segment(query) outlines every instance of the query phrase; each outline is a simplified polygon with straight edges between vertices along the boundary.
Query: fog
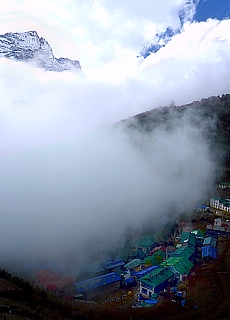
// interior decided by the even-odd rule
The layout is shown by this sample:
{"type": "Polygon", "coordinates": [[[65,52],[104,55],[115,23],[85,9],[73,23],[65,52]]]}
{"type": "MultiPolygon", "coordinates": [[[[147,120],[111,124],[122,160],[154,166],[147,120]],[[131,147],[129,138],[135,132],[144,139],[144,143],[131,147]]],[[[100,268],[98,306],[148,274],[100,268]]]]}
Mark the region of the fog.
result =
{"type": "MultiPolygon", "coordinates": [[[[176,219],[181,212],[192,212],[197,202],[205,198],[213,179],[214,165],[208,145],[202,135],[201,128],[191,126],[189,115],[169,130],[161,126],[151,133],[146,133],[140,128],[133,130],[127,129],[127,125],[113,125],[131,113],[131,97],[124,96],[124,87],[118,88],[103,84],[89,83],[68,73],[58,74],[53,73],[49,74],[22,63],[4,61],[1,65],[2,75],[2,93],[0,129],[1,154],[0,171],[1,231],[1,265],[9,267],[13,270],[43,267],[56,267],[70,271],[77,270],[78,266],[89,261],[101,252],[119,249],[125,239],[126,228],[142,231],[147,226],[155,230],[160,228],[170,219],[176,219]],[[126,110],[125,105],[130,105],[130,110],[126,110]],[[6,75],[6,64],[9,71],[6,75]]],[[[133,101],[134,111],[137,104],[133,101]]]]}
{"type": "Polygon", "coordinates": [[[205,200],[214,183],[216,164],[209,145],[202,132],[207,123],[204,119],[199,119],[200,127],[193,127],[189,112],[180,120],[171,118],[173,126],[169,131],[162,125],[150,134],[141,129],[131,130],[117,122],[139,113],[172,103],[183,104],[214,95],[229,93],[230,74],[229,35],[223,31],[228,30],[229,20],[220,22],[210,20],[204,23],[194,23],[186,25],[182,33],[173,37],[171,42],[145,60],[128,55],[119,60],[111,60],[102,67],[75,73],[65,72],[61,73],[45,72],[25,63],[0,58],[0,204],[1,243],[0,248],[0,267],[8,266],[12,271],[48,267],[55,267],[76,273],[79,266],[93,260],[102,252],[118,250],[123,244],[128,229],[140,232],[147,227],[154,232],[159,231],[169,219],[176,219],[181,212],[192,212],[197,202],[205,200]]]}

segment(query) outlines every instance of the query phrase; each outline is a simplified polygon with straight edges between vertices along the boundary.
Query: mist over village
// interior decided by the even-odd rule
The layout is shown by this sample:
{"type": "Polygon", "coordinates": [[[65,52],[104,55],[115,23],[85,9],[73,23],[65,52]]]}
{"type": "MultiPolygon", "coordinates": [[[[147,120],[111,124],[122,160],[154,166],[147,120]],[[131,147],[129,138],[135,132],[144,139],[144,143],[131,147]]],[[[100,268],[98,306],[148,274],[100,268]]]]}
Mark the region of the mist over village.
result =
{"type": "Polygon", "coordinates": [[[169,1],[110,1],[106,0],[92,1],[73,0],[43,1],[10,0],[1,8],[0,31],[0,204],[1,241],[0,246],[0,319],[153,319],[166,319],[169,315],[176,319],[219,319],[230,316],[228,306],[229,290],[226,284],[230,266],[229,245],[230,238],[229,151],[230,66],[229,3],[225,0],[219,9],[213,0],[169,1]]]}

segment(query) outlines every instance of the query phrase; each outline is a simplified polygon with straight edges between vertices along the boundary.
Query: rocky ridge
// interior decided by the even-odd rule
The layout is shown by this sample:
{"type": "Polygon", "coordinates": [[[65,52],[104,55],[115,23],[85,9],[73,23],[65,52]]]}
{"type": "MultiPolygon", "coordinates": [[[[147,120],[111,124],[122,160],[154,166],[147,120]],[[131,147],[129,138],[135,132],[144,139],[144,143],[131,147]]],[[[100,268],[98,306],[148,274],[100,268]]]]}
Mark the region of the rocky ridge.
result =
{"type": "Polygon", "coordinates": [[[81,71],[81,67],[78,60],[73,60],[66,58],[55,58],[52,49],[47,41],[43,38],[38,36],[37,31],[27,31],[29,32],[17,33],[7,33],[3,35],[0,35],[0,58],[2,57],[18,61],[29,62],[35,66],[50,71],[62,72],[63,71],[81,71]]]}

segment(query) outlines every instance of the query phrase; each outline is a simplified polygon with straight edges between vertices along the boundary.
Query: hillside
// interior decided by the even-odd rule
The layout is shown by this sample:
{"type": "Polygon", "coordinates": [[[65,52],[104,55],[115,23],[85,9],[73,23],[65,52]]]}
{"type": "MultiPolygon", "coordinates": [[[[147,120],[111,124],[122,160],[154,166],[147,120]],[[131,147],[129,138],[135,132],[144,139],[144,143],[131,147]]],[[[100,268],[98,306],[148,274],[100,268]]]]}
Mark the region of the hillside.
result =
{"type": "Polygon", "coordinates": [[[196,127],[201,127],[201,132],[213,148],[224,155],[224,164],[228,166],[230,159],[230,94],[223,94],[225,95],[214,97],[210,97],[206,99],[202,99],[201,101],[195,101],[187,105],[177,106],[173,103],[169,106],[161,107],[139,114],[131,118],[122,121],[132,130],[135,129],[144,131],[145,132],[151,132],[158,127],[162,127],[166,130],[171,130],[177,126],[181,125],[187,121],[196,127]]]}
{"type": "MultiPolygon", "coordinates": [[[[230,239],[224,238],[219,243],[219,260],[206,266],[199,266],[189,280],[190,288],[189,302],[185,309],[171,302],[164,302],[155,309],[142,310],[122,309],[102,306],[95,303],[78,301],[70,302],[64,301],[33,287],[27,282],[3,270],[0,271],[0,319],[55,319],[128,319],[152,319],[154,314],[155,319],[222,319],[229,317],[230,303],[230,293],[228,285],[230,270],[230,252],[229,247],[230,239]]],[[[218,179],[229,181],[230,175],[230,93],[219,97],[212,97],[181,106],[176,106],[172,103],[170,107],[163,107],[139,114],[129,119],[124,120],[119,124],[129,128],[130,136],[136,130],[147,132],[152,132],[159,127],[170,131],[188,121],[200,129],[200,138],[205,139],[209,145],[210,155],[216,162],[218,166],[218,179]]],[[[205,228],[207,221],[199,219],[195,222],[195,227],[205,228]]]]}

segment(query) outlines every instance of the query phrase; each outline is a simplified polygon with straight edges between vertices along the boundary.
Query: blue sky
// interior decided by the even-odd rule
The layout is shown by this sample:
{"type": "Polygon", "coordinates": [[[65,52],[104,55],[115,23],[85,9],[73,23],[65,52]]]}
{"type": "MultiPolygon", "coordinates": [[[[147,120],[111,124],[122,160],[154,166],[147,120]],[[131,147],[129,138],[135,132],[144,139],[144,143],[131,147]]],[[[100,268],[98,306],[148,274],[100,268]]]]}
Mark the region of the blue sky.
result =
{"type": "Polygon", "coordinates": [[[194,19],[194,20],[199,21],[205,21],[209,18],[221,20],[230,17],[230,1],[228,0],[200,0],[199,4],[198,4],[196,13],[194,19]]]}

